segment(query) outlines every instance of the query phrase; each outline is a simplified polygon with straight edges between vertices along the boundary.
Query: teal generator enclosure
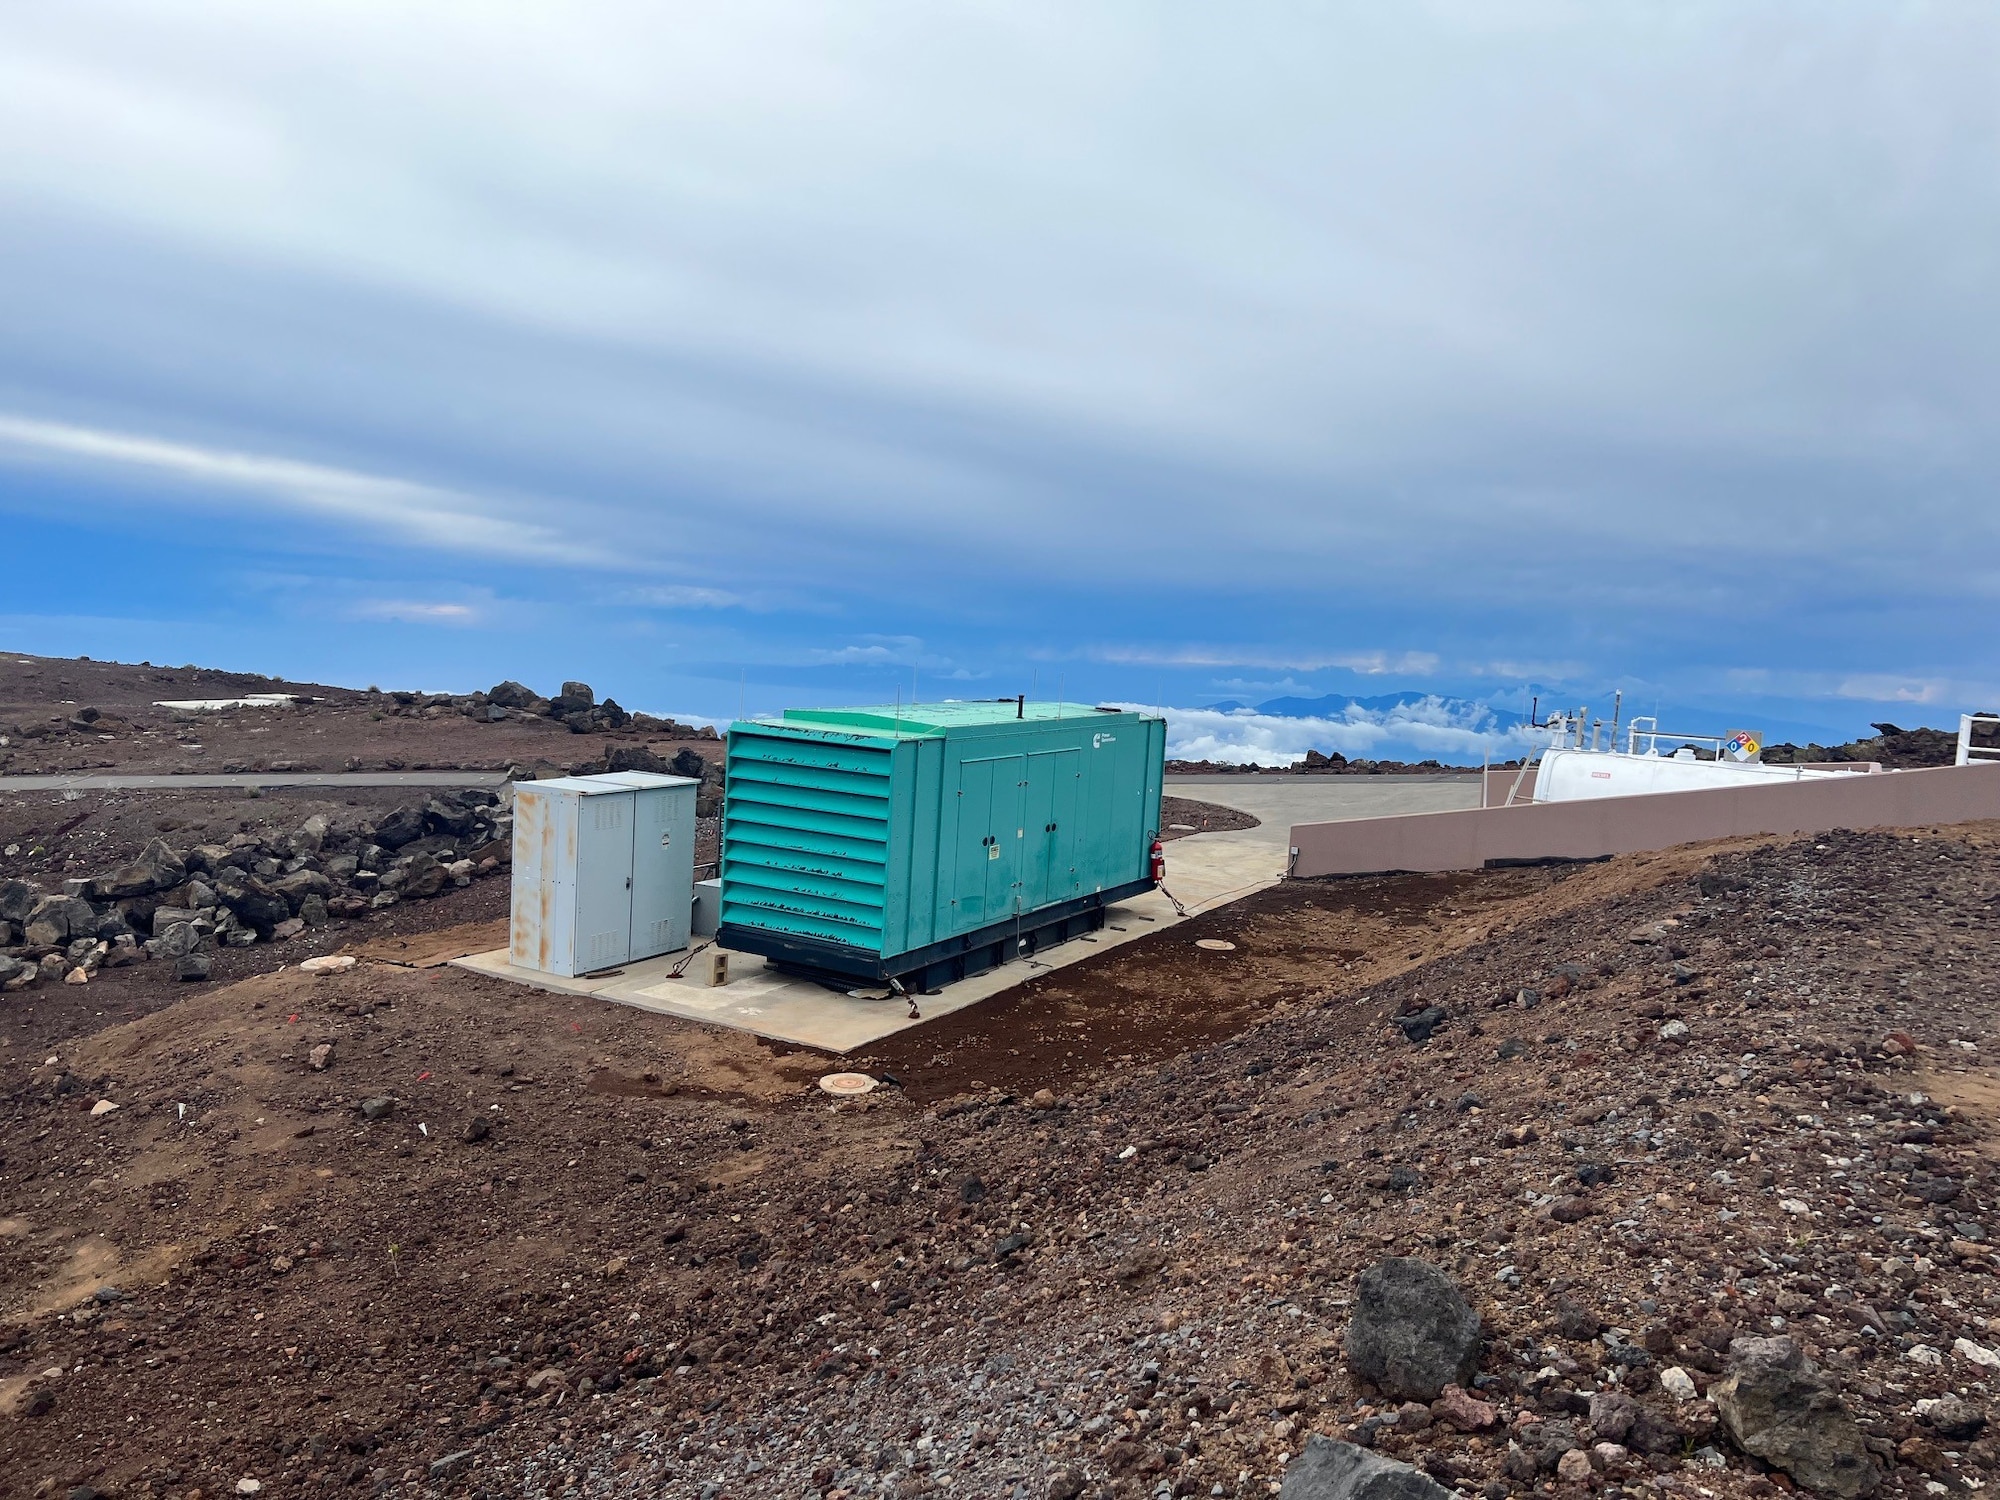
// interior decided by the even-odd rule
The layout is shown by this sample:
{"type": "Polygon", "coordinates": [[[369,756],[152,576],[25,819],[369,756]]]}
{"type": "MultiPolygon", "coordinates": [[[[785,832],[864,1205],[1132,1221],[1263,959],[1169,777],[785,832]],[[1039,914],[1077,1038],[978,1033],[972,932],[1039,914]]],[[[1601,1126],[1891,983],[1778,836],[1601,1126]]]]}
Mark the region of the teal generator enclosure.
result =
{"type": "Polygon", "coordinates": [[[728,731],[718,942],[790,967],[848,979],[929,989],[1102,926],[1107,905],[1154,887],[1150,848],[1158,834],[1165,744],[1164,719],[1132,711],[1011,699],[915,706],[787,711],[780,719],[737,722],[728,731]]]}

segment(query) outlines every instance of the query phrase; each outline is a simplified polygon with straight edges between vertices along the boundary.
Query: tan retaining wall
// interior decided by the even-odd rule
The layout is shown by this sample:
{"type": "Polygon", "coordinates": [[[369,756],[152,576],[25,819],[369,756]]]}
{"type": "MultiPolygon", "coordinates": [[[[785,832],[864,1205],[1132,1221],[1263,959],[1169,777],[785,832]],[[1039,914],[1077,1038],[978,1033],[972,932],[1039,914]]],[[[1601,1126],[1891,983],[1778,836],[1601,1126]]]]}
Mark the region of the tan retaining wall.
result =
{"type": "Polygon", "coordinates": [[[1491,862],[1600,857],[1745,834],[1817,832],[1835,828],[1904,827],[2000,818],[2000,764],[1973,765],[1709,790],[1294,825],[1292,876],[1477,869],[1491,862]]]}

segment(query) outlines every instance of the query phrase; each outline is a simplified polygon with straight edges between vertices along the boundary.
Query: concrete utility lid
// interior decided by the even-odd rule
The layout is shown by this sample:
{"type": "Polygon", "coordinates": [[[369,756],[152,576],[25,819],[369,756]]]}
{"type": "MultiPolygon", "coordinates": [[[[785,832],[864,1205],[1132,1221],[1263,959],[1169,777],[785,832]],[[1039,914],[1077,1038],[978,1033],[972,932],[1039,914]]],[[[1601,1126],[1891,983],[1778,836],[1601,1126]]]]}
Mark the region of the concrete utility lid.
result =
{"type": "Polygon", "coordinates": [[[1230,941],[1213,938],[1202,938],[1195,940],[1195,946],[1205,950],[1219,952],[1234,952],[1237,945],[1230,941]]]}
{"type": "Polygon", "coordinates": [[[871,1092],[879,1086],[877,1080],[869,1075],[850,1072],[828,1074],[818,1079],[818,1087],[826,1093],[837,1096],[853,1096],[871,1092]]]}

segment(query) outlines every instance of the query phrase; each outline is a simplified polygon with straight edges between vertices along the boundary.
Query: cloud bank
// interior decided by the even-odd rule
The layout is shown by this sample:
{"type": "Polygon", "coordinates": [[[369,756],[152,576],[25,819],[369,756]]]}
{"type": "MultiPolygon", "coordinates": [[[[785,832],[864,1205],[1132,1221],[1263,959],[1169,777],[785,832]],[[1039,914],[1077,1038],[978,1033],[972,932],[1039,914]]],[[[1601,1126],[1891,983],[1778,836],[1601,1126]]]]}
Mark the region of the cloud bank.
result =
{"type": "MultiPolygon", "coordinates": [[[[667,610],[690,661],[806,662],[876,690],[918,637],[945,672],[1021,676],[1059,660],[1088,695],[1212,697],[1218,675],[1413,678],[1449,696],[1552,675],[1699,684],[1825,682],[1828,702],[1908,701],[1942,713],[1989,672],[1981,619],[2000,595],[1999,291],[1986,250],[2000,234],[2000,11],[1972,6],[1810,12],[1779,0],[1698,0],[1652,11],[1572,0],[1235,10],[1022,0],[1003,7],[602,0],[587,6],[87,1],[0,10],[0,510],[39,522],[58,553],[111,490],[129,498],[116,525],[176,565],[179,589],[114,567],[10,581],[31,616],[183,619],[231,567],[332,553],[349,572],[426,571],[381,579],[379,597],[425,599],[499,584],[538,624],[426,632],[427,650],[541,651],[562,614],[562,648],[666,674],[674,660],[614,649],[667,610]],[[187,508],[224,523],[186,537],[187,508]]],[[[318,648],[270,618],[232,620],[232,638],[318,648]]]]}
{"type": "Polygon", "coordinates": [[[1493,709],[1482,703],[1443,699],[1434,695],[1388,709],[1369,709],[1355,704],[1339,717],[1287,717],[1246,709],[1232,710],[1167,708],[1168,758],[1236,764],[1286,765],[1301,761],[1309,749],[1340,753],[1350,759],[1440,759],[1449,763],[1477,764],[1485,754],[1499,760],[1514,756],[1543,737],[1510,723],[1505,725],[1493,709]]]}

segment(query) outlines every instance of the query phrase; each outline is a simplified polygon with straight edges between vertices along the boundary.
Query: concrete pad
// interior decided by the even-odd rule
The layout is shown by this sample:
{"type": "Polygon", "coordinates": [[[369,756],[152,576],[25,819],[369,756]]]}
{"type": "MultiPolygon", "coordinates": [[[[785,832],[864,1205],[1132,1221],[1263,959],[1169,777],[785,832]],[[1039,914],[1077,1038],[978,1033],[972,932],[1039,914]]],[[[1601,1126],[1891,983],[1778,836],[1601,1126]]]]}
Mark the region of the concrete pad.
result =
{"type": "MultiPolygon", "coordinates": [[[[1109,907],[1106,928],[949,986],[939,995],[917,997],[917,1017],[904,999],[859,997],[775,970],[760,957],[730,952],[730,983],[720,987],[670,973],[686,952],[651,958],[596,978],[567,978],[513,967],[505,947],[453,960],[453,967],[558,993],[587,996],[704,1024],[727,1027],[834,1054],[865,1048],[893,1034],[974,1005],[1032,978],[1180,923],[1176,899],[1188,915],[1197,915],[1279,882],[1285,876],[1291,823],[1329,816],[1363,817],[1416,807],[1436,809],[1466,805],[1467,787],[1459,782],[1405,784],[1353,778],[1353,785],[1330,786],[1327,781],[1262,781],[1246,777],[1168,782],[1173,793],[1238,808],[1265,820],[1258,829],[1190,835],[1167,844],[1166,894],[1154,892],[1109,907]]],[[[1470,805],[1477,806],[1477,778],[1470,783],[1470,805]]]]}
{"type": "MultiPolygon", "coordinates": [[[[674,979],[670,970],[686,956],[685,950],[627,965],[614,973],[592,978],[567,978],[514,967],[504,947],[454,960],[453,967],[558,993],[588,996],[701,1023],[724,1026],[836,1054],[864,1048],[892,1034],[954,1012],[1005,991],[1033,975],[1069,965],[1182,921],[1168,897],[1154,892],[1111,906],[1103,929],[952,985],[939,994],[916,997],[918,1016],[912,1017],[906,1000],[860,998],[771,968],[761,957],[731,952],[729,984],[712,988],[695,975],[674,979]]],[[[1283,874],[1284,850],[1237,834],[1216,833],[1169,844],[1167,887],[1192,915],[1277,882],[1283,874]]]]}
{"type": "MultiPolygon", "coordinates": [[[[1263,826],[1234,836],[1286,847],[1292,824],[1343,821],[1411,813],[1471,809],[1480,807],[1480,778],[1476,772],[1471,775],[1405,776],[1353,776],[1223,775],[1168,777],[1164,785],[1168,795],[1230,807],[1260,818],[1263,826]]],[[[1170,854],[1193,837],[1168,845],[1170,854]]]]}

